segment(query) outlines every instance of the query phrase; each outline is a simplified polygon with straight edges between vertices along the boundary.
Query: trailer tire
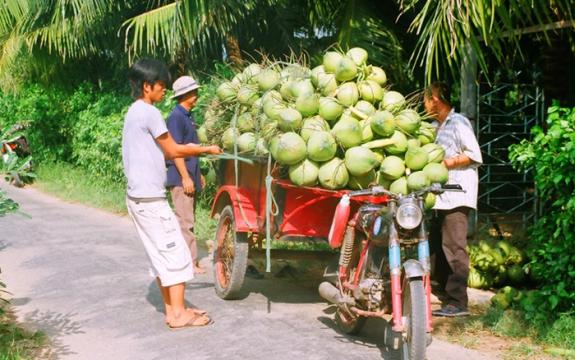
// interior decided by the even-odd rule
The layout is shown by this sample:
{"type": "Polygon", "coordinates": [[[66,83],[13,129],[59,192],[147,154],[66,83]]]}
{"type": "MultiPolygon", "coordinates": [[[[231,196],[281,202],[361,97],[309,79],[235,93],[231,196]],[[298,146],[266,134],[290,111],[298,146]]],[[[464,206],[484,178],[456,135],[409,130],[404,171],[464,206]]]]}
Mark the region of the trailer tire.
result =
{"type": "Polygon", "coordinates": [[[235,231],[235,221],[233,209],[231,205],[226,205],[221,212],[218,225],[216,232],[216,245],[213,258],[214,264],[214,281],[216,294],[221,298],[225,300],[231,300],[241,298],[242,294],[241,290],[244,281],[247,264],[249,246],[247,233],[235,231]]]}

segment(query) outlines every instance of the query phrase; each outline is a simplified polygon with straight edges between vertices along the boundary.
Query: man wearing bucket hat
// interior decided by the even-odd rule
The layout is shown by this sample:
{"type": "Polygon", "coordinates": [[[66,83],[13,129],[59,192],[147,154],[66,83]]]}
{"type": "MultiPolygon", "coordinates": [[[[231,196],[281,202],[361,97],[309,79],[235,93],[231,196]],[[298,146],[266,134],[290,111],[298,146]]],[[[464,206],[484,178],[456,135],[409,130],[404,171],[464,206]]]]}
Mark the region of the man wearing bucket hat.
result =
{"type": "MultiPolygon", "coordinates": [[[[194,229],[195,219],[194,215],[196,196],[202,189],[203,182],[197,157],[187,157],[167,161],[167,186],[171,194],[175,211],[182,233],[191,253],[195,274],[202,274],[206,272],[204,268],[199,265],[197,244],[194,229]]],[[[191,111],[197,102],[199,85],[192,76],[181,76],[173,84],[174,94],[172,98],[176,99],[178,103],[169,116],[167,123],[168,130],[175,141],[180,144],[199,143],[195,120],[191,111]]]]}

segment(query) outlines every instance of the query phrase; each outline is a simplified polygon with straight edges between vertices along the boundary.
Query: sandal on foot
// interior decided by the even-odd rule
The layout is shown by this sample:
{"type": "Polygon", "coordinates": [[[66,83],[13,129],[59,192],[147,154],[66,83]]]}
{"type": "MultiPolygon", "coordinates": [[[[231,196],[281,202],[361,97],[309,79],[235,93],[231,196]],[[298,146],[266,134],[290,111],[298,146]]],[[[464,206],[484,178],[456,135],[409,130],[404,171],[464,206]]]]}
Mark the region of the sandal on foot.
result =
{"type": "Polygon", "coordinates": [[[171,330],[176,330],[186,328],[197,327],[201,327],[209,325],[213,323],[213,321],[209,316],[205,315],[200,315],[199,314],[192,316],[188,321],[188,322],[183,325],[179,326],[173,326],[169,323],[168,326],[171,330]],[[199,321],[200,319],[206,320],[208,321],[199,321]]]}

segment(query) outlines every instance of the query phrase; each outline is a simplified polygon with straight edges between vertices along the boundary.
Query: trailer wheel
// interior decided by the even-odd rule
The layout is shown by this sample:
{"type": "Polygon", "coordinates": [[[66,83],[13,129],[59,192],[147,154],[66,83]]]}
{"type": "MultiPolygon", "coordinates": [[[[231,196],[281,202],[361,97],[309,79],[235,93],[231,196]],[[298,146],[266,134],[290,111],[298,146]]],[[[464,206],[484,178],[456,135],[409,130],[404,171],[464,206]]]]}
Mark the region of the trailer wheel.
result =
{"type": "Polygon", "coordinates": [[[239,298],[244,280],[247,263],[248,253],[248,240],[247,233],[235,232],[235,222],[233,209],[231,205],[227,205],[221,212],[216,234],[216,239],[217,245],[214,254],[214,274],[216,294],[221,298],[226,300],[230,300],[239,298]]]}

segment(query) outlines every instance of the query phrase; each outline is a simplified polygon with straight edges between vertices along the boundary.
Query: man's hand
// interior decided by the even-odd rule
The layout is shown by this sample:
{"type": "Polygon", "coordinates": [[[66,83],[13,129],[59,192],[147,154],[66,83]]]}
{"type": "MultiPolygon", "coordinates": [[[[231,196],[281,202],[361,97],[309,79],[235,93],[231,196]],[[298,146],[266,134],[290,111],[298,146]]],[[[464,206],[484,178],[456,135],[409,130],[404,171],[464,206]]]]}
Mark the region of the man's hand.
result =
{"type": "Polygon", "coordinates": [[[195,191],[195,188],[193,180],[189,177],[185,177],[187,178],[182,178],[182,184],[184,192],[187,195],[193,195],[195,191]]]}
{"type": "Polygon", "coordinates": [[[223,153],[222,149],[219,146],[215,145],[205,146],[206,150],[207,155],[208,154],[217,155],[223,153]]]}

